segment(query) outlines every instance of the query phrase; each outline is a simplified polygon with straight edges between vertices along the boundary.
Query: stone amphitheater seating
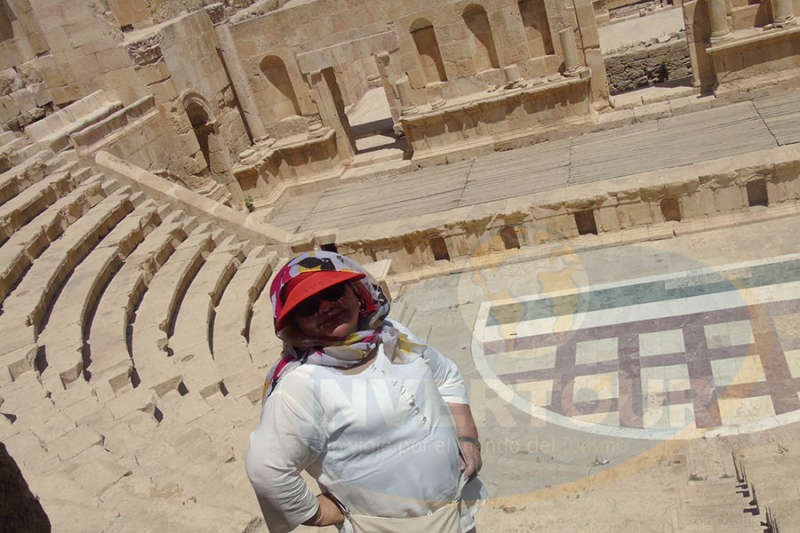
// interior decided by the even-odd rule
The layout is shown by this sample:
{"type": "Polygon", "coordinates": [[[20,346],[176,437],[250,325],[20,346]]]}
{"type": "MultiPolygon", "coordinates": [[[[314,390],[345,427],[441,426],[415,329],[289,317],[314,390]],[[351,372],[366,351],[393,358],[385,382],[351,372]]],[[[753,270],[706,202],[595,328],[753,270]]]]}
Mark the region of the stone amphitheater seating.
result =
{"type": "Polygon", "coordinates": [[[58,152],[70,146],[69,136],[97,122],[119,110],[123,107],[121,102],[111,99],[108,94],[98,90],[43,119],[29,125],[25,128],[25,132],[34,142],[36,146],[58,152]]]}
{"type": "MultiPolygon", "coordinates": [[[[272,331],[271,307],[265,287],[275,267],[287,258],[278,248],[253,241],[251,233],[237,234],[232,224],[217,225],[196,212],[189,214],[166,196],[154,198],[124,180],[114,179],[82,166],[68,151],[34,150],[0,175],[0,335],[4,336],[0,366],[0,437],[59,532],[95,531],[101,523],[107,532],[160,531],[168,523],[170,532],[265,531],[253,493],[245,479],[242,462],[248,435],[257,418],[265,374],[280,346],[272,331]]],[[[703,439],[687,445],[683,458],[616,482],[609,492],[585,492],[579,513],[573,500],[545,500],[536,524],[546,528],[554,515],[563,531],[581,530],[586,513],[608,508],[610,493],[623,508],[594,520],[598,531],[619,527],[621,514],[628,530],[653,531],[654,520],[642,498],[659,499],[672,510],[665,530],[697,533],[762,531],[767,522],[774,532],[794,531],[798,516],[797,426],[786,426],[784,441],[703,439]]],[[[424,333],[426,316],[400,299],[391,316],[424,333]]],[[[386,263],[371,265],[379,276],[386,276],[386,263]]]]}
{"type": "Polygon", "coordinates": [[[176,204],[152,198],[130,186],[81,166],[69,150],[56,155],[53,150],[3,135],[13,154],[0,178],[0,330],[4,338],[0,370],[0,437],[44,506],[56,531],[95,531],[100,523],[107,531],[160,530],[168,523],[170,531],[256,531],[261,521],[241,464],[248,434],[257,417],[266,368],[276,356],[270,305],[264,289],[276,263],[287,258],[243,236],[188,215],[176,204]],[[254,337],[264,339],[259,347],[251,341],[254,337]]]}
{"type": "MultiPolygon", "coordinates": [[[[279,343],[272,330],[272,311],[266,287],[273,270],[287,258],[288,248],[274,245],[282,237],[279,229],[265,228],[202,197],[150,174],[138,181],[123,174],[125,164],[101,154],[98,165],[89,169],[57,139],[35,141],[0,133],[0,337],[0,437],[59,532],[105,531],[117,533],[168,530],[172,532],[265,531],[255,498],[245,478],[242,459],[259,410],[265,373],[278,354],[279,343]]],[[[607,493],[586,491],[580,506],[566,498],[527,504],[535,526],[547,529],[550,516],[561,531],[578,531],[585,527],[585,516],[595,516],[595,530],[613,530],[623,522],[630,531],[758,532],[768,523],[774,532],[794,531],[798,522],[797,449],[800,433],[796,425],[784,428],[784,441],[703,439],[687,445],[684,457],[658,466],[656,474],[634,474],[607,493]],[[672,510],[666,525],[642,503],[656,498],[672,510]],[[617,513],[591,513],[609,506],[609,493],[616,497],[617,513]]],[[[430,331],[427,316],[399,300],[391,315],[425,338],[430,331]]],[[[382,262],[369,266],[380,279],[387,275],[389,264],[382,262]]],[[[73,122],[64,122],[64,131],[73,131],[73,122]]]]}

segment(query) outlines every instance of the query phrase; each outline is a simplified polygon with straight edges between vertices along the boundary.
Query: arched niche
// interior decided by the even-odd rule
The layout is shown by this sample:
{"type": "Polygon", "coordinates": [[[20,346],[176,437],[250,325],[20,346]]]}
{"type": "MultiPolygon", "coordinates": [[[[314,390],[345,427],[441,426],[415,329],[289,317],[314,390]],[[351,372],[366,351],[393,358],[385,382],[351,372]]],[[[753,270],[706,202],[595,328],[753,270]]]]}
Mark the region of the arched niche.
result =
{"type": "Polygon", "coordinates": [[[464,21],[472,36],[473,46],[473,59],[474,71],[477,73],[488,69],[500,67],[498,58],[487,14],[484,8],[478,5],[472,4],[465,9],[462,15],[464,21]]]}
{"type": "Polygon", "coordinates": [[[215,133],[215,122],[206,102],[201,96],[195,93],[188,93],[183,98],[183,105],[196,137],[207,166],[211,171],[211,156],[209,146],[210,139],[215,133]]]}
{"type": "Polygon", "coordinates": [[[526,39],[531,53],[531,57],[538,57],[554,54],[554,50],[551,33],[544,0],[519,0],[518,5],[522,19],[526,34],[526,39]]]}
{"type": "Polygon", "coordinates": [[[264,58],[260,64],[260,69],[265,79],[267,85],[266,89],[267,93],[265,100],[271,108],[273,120],[280,120],[287,117],[301,114],[300,109],[295,91],[284,62],[279,56],[271,55],[264,58]]]}
{"type": "Polygon", "coordinates": [[[441,81],[448,81],[433,25],[427,19],[421,18],[414,21],[410,27],[410,32],[414,41],[418,54],[419,59],[425,78],[426,83],[431,83],[441,81]]]}

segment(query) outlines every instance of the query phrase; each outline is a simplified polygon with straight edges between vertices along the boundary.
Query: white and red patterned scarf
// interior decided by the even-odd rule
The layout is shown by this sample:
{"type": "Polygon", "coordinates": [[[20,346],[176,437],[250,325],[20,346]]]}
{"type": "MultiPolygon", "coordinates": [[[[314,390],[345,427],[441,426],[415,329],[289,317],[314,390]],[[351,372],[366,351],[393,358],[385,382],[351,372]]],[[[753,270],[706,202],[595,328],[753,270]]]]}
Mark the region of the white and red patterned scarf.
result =
{"type": "Polygon", "coordinates": [[[333,252],[315,251],[302,254],[289,261],[276,275],[270,288],[270,296],[273,306],[275,323],[283,307],[283,289],[291,280],[304,273],[319,271],[336,271],[362,273],[365,277],[351,282],[361,303],[357,330],[344,339],[338,340],[308,338],[302,334],[290,320],[276,335],[283,341],[282,359],[270,371],[265,382],[264,399],[271,393],[280,377],[293,368],[302,364],[310,364],[347,369],[361,364],[380,343],[384,343],[384,351],[392,358],[406,360],[423,351],[425,347],[412,342],[384,321],[390,311],[390,302],[381,287],[366,270],[350,258],[333,252]]]}

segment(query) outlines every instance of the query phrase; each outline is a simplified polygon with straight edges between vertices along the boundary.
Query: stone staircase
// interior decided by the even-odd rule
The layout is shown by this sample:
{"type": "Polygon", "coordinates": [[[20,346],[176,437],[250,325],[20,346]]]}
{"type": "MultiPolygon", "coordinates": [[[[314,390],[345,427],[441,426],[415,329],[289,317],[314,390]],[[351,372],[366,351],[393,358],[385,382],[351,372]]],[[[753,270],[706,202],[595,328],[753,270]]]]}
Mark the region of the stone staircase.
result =
{"type": "Polygon", "coordinates": [[[800,532],[800,444],[800,424],[796,423],[782,428],[766,443],[737,447],[733,452],[737,478],[751,493],[755,504],[766,516],[766,521],[773,533],[800,532]]]}
{"type": "Polygon", "coordinates": [[[662,533],[762,533],[769,531],[763,509],[755,505],[749,488],[730,473],[734,470],[730,454],[725,444],[703,439],[692,442],[674,442],[658,445],[638,458],[615,465],[566,487],[559,486],[525,494],[492,500],[482,508],[477,517],[477,531],[505,532],[522,531],[608,532],[627,531],[662,533]]]}
{"type": "Polygon", "coordinates": [[[258,419],[264,375],[276,355],[266,284],[279,258],[275,252],[185,213],[172,204],[158,202],[80,164],[70,149],[57,155],[48,148],[5,135],[0,138],[0,159],[8,166],[0,176],[0,331],[0,437],[50,518],[54,531],[77,532],[173,531],[265,531],[255,498],[245,476],[242,461],[249,433],[258,419]]]}

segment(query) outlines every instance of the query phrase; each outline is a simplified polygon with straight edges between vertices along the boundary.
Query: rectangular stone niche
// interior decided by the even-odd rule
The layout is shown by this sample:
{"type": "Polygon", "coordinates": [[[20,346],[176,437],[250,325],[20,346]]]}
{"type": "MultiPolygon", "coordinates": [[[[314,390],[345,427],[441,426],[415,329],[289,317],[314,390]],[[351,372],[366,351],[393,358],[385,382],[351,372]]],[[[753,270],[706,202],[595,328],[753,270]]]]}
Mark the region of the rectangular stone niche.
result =
{"type": "Polygon", "coordinates": [[[660,203],[660,209],[665,221],[681,221],[680,205],[677,198],[663,198],[660,203]]]}
{"type": "Polygon", "coordinates": [[[598,233],[593,210],[587,210],[574,213],[575,220],[579,235],[594,234],[598,233]]]}
{"type": "Polygon", "coordinates": [[[504,245],[504,248],[508,250],[511,249],[520,249],[520,244],[518,236],[514,228],[508,226],[501,229],[499,233],[504,245]]]}
{"type": "Polygon", "coordinates": [[[445,240],[441,237],[435,237],[430,239],[430,244],[434,257],[435,261],[444,260],[450,261],[450,256],[446,244],[445,240]]]}
{"type": "Polygon", "coordinates": [[[764,179],[759,179],[748,182],[746,186],[747,190],[748,204],[750,206],[768,206],[768,200],[766,182],[764,179]]]}

